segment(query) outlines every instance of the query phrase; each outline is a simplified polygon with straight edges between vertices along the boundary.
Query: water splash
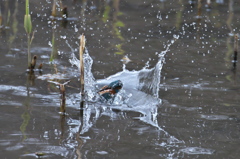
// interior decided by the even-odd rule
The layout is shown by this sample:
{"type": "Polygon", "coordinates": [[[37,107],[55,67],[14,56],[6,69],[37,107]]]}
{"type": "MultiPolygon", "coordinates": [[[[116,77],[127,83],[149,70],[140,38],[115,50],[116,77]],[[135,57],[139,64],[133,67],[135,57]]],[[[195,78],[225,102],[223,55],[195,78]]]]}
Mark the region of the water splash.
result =
{"type": "MultiPolygon", "coordinates": [[[[107,84],[112,81],[120,79],[123,83],[123,90],[126,90],[126,92],[130,92],[134,91],[134,96],[130,96],[134,99],[135,93],[146,93],[147,96],[150,96],[157,99],[159,98],[159,92],[160,86],[161,72],[165,59],[164,57],[169,50],[170,52],[170,46],[180,37],[176,35],[174,35],[172,40],[166,45],[166,49],[160,53],[158,54],[157,54],[159,59],[155,67],[148,69],[146,65],[143,69],[142,69],[138,71],[130,71],[125,68],[125,63],[123,66],[123,71],[117,73],[108,77],[108,78],[96,81],[98,85],[103,84],[107,84]],[[136,91],[133,90],[138,90],[136,91]]],[[[151,104],[151,101],[147,101],[151,104]]],[[[146,99],[143,100],[146,101],[146,99]]]]}
{"type": "MultiPolygon", "coordinates": [[[[165,50],[158,54],[158,61],[156,65],[152,68],[147,68],[147,66],[142,69],[138,71],[130,71],[125,68],[125,65],[123,65],[123,70],[105,79],[96,80],[91,72],[93,61],[88,52],[87,48],[85,48],[84,60],[85,68],[85,94],[88,96],[83,100],[96,104],[86,104],[85,109],[87,109],[85,116],[90,120],[89,113],[98,112],[98,116],[105,115],[111,115],[112,112],[106,111],[105,107],[111,107],[111,109],[117,109],[123,111],[132,111],[140,113],[142,115],[139,117],[134,117],[157,128],[162,130],[158,125],[157,117],[158,111],[158,107],[161,103],[161,99],[159,97],[160,82],[161,76],[161,72],[165,59],[164,57],[169,50],[171,45],[178,39],[178,36],[174,35],[173,39],[166,45],[165,50]],[[121,80],[123,83],[123,87],[121,91],[117,94],[113,101],[105,103],[98,102],[99,96],[96,89],[104,85],[106,85],[115,80],[121,80]],[[96,109],[101,109],[101,111],[96,111],[96,109]]],[[[76,57],[74,53],[74,49],[67,43],[72,50],[71,59],[69,59],[70,63],[76,66],[80,69],[80,62],[76,57]]],[[[92,126],[86,125],[84,132],[92,126]]],[[[90,121],[86,122],[89,123],[90,121]]]]}
{"type": "MultiPolygon", "coordinates": [[[[128,118],[124,112],[136,112],[130,118],[139,120],[157,129],[159,133],[159,142],[163,140],[164,144],[160,143],[159,144],[160,147],[164,147],[168,150],[171,155],[175,154],[174,147],[185,143],[170,134],[158,125],[158,109],[161,104],[161,100],[159,97],[160,82],[161,76],[161,72],[165,59],[164,57],[169,50],[171,45],[178,39],[178,36],[174,36],[174,40],[169,41],[169,43],[165,46],[165,50],[158,54],[158,61],[156,65],[152,68],[148,68],[147,65],[139,71],[131,71],[127,70],[125,64],[123,66],[123,70],[112,75],[105,79],[96,80],[91,72],[93,61],[88,52],[87,48],[85,48],[84,60],[85,66],[85,95],[87,95],[85,102],[82,119],[78,127],[82,139],[97,122],[103,116],[107,116],[113,119],[121,119],[128,118]],[[101,102],[97,99],[101,99],[100,98],[97,92],[102,86],[106,85],[116,80],[121,80],[123,84],[123,88],[116,96],[113,101],[109,102],[101,102]]],[[[78,69],[80,69],[80,62],[76,57],[74,53],[74,49],[69,46],[72,50],[72,54],[69,60],[71,64],[77,66],[78,69]]]]}
{"type": "MultiPolygon", "coordinates": [[[[89,101],[95,101],[96,96],[97,96],[95,84],[95,78],[93,76],[92,71],[92,67],[93,61],[88,52],[87,48],[85,48],[85,54],[83,55],[84,61],[84,70],[85,70],[84,74],[85,92],[84,91],[85,95],[86,95],[84,100],[89,101]]],[[[71,48],[71,59],[70,57],[69,62],[73,65],[77,66],[80,71],[80,62],[77,58],[74,53],[74,49],[69,45],[67,41],[66,40],[67,45],[71,48]]]]}

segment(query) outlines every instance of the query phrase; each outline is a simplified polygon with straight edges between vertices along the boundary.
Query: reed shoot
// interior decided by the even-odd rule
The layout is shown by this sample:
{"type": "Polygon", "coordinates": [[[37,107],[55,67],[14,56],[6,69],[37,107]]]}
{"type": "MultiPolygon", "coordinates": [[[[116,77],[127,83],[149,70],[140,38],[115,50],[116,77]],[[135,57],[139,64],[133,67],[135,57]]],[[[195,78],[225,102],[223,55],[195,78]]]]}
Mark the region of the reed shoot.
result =
{"type": "Polygon", "coordinates": [[[31,57],[30,48],[31,40],[30,35],[32,31],[32,26],[31,15],[29,13],[29,0],[26,0],[26,4],[25,8],[26,12],[24,18],[24,27],[27,34],[28,42],[28,67],[31,67],[31,57]]]}

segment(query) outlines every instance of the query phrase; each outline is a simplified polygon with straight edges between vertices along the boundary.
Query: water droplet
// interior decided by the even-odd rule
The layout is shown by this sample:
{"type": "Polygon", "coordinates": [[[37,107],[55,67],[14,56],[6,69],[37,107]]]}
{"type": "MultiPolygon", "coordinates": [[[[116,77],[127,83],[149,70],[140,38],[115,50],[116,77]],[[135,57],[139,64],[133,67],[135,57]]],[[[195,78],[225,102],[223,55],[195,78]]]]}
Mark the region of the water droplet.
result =
{"type": "Polygon", "coordinates": [[[76,32],[78,32],[78,27],[77,29],[76,24],[74,30],[76,32]]]}
{"type": "Polygon", "coordinates": [[[49,138],[48,135],[48,131],[45,131],[43,137],[47,139],[49,138]]]}
{"type": "Polygon", "coordinates": [[[52,46],[52,44],[50,40],[48,43],[48,44],[51,48],[52,46]]]}
{"type": "Polygon", "coordinates": [[[62,36],[60,36],[60,38],[65,39],[66,39],[66,35],[62,36]]]}

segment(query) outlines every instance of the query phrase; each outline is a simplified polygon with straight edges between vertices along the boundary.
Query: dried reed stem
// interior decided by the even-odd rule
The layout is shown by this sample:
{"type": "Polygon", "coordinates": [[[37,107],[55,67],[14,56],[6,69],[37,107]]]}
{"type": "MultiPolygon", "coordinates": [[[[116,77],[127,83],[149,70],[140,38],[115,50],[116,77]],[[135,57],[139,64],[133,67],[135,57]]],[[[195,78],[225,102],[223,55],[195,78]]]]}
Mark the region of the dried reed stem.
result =
{"type": "Polygon", "coordinates": [[[68,81],[62,84],[59,83],[59,88],[61,96],[61,100],[60,111],[62,114],[63,115],[65,115],[66,109],[66,103],[65,105],[66,101],[66,97],[65,93],[66,95],[65,85],[66,85],[71,81],[68,81]]]}
{"type": "Polygon", "coordinates": [[[37,57],[35,54],[31,62],[30,67],[31,71],[33,71],[34,70],[36,65],[37,57]]]}
{"type": "Polygon", "coordinates": [[[80,83],[81,91],[81,95],[84,96],[84,67],[83,54],[85,46],[85,36],[82,34],[80,38],[80,46],[79,50],[80,64],[80,83]]]}
{"type": "Polygon", "coordinates": [[[56,17],[56,0],[53,1],[52,12],[52,16],[55,17],[56,17]]]}

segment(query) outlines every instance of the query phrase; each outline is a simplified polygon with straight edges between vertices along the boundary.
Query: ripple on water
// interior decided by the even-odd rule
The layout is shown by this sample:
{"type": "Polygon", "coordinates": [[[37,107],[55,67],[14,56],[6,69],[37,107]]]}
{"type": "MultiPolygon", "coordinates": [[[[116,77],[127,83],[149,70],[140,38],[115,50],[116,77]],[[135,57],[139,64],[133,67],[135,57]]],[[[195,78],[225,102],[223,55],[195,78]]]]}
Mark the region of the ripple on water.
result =
{"type": "Polygon", "coordinates": [[[202,113],[201,118],[203,118],[209,120],[227,120],[230,118],[228,116],[224,115],[203,115],[202,113]]]}
{"type": "Polygon", "coordinates": [[[97,154],[105,155],[109,153],[105,151],[96,151],[97,154]]]}
{"type": "Polygon", "coordinates": [[[206,154],[210,155],[214,153],[214,150],[210,149],[203,148],[197,147],[186,147],[188,148],[180,149],[180,153],[181,152],[189,154],[196,154],[194,155],[201,154],[206,154]]]}
{"type": "Polygon", "coordinates": [[[22,144],[16,144],[18,145],[7,147],[6,150],[9,151],[14,151],[19,150],[24,147],[22,144]]]}

